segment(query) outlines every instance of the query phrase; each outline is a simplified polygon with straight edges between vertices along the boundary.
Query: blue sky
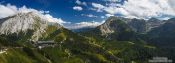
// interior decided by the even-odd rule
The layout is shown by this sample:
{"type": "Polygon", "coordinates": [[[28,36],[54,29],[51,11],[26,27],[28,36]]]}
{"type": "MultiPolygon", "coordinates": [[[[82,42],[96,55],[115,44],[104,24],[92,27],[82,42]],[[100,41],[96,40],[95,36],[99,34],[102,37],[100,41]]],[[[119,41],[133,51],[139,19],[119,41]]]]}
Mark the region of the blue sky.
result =
{"type": "Polygon", "coordinates": [[[91,6],[91,2],[99,2],[99,3],[101,2],[102,4],[102,1],[96,0],[81,0],[81,2],[86,2],[87,5],[80,5],[76,3],[76,0],[4,0],[0,1],[4,3],[1,3],[5,5],[9,3],[12,5],[16,5],[17,7],[21,7],[25,5],[26,7],[33,8],[38,10],[42,10],[49,11],[52,16],[54,17],[61,18],[66,21],[70,21],[71,22],[76,23],[84,21],[100,21],[104,19],[101,19],[100,16],[105,15],[105,13],[99,13],[91,10],[88,8],[93,6],[91,6]],[[82,11],[78,11],[73,9],[74,6],[80,6],[84,9],[82,11]],[[82,16],[82,14],[89,15],[93,14],[93,15],[97,16],[100,18],[95,17],[91,17],[91,18],[87,16],[82,16]]]}
{"type": "MultiPolygon", "coordinates": [[[[129,18],[135,18],[148,19],[152,17],[158,18],[161,19],[167,19],[175,16],[175,5],[174,0],[133,0],[0,0],[0,9],[1,11],[1,8],[4,9],[3,6],[8,8],[9,6],[13,6],[17,8],[17,9],[25,6],[28,9],[32,8],[33,9],[39,11],[49,11],[49,15],[53,17],[54,18],[58,18],[56,19],[66,22],[62,25],[69,28],[73,27],[77,27],[77,28],[81,27],[92,26],[96,26],[101,24],[110,16],[119,16],[129,18]]],[[[6,15],[5,13],[0,11],[0,19],[2,17],[6,17],[6,15]]],[[[8,15],[10,14],[8,13],[7,13],[8,15]]]]}

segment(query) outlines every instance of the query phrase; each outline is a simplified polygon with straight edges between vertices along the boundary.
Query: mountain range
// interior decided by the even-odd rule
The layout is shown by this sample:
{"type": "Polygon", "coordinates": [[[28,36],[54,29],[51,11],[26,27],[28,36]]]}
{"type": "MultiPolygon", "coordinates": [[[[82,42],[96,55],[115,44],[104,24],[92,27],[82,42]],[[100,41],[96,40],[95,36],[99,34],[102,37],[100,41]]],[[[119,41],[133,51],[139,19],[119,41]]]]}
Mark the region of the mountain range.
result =
{"type": "Polygon", "coordinates": [[[4,53],[0,53],[0,63],[56,63],[148,63],[148,60],[154,57],[166,57],[170,59],[175,61],[175,48],[174,50],[175,40],[175,17],[167,20],[161,20],[153,18],[146,20],[142,19],[117,17],[110,17],[102,24],[94,28],[90,28],[82,29],[78,32],[69,30],[65,28],[61,25],[55,22],[48,21],[44,17],[32,12],[27,13],[19,13],[15,15],[6,18],[0,19],[0,49],[6,52],[4,53]],[[53,41],[57,44],[51,46],[45,47],[40,49],[32,45],[39,41],[53,41]]]}

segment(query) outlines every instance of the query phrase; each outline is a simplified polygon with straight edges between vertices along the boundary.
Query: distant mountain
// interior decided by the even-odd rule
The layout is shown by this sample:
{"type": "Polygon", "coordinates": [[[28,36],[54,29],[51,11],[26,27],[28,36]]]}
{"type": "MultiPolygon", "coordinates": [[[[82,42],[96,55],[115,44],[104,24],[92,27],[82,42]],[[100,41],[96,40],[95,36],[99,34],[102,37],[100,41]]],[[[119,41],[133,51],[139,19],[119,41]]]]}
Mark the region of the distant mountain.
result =
{"type": "Polygon", "coordinates": [[[128,21],[128,25],[132,28],[132,30],[138,33],[146,33],[150,31],[154,28],[158,27],[162,25],[167,21],[165,20],[163,21],[156,18],[150,18],[149,20],[139,19],[133,18],[135,19],[131,19],[129,23],[128,21]]]}
{"type": "Polygon", "coordinates": [[[151,31],[155,28],[162,26],[163,24],[167,22],[166,20],[162,21],[163,20],[159,20],[155,18],[148,19],[150,20],[138,19],[134,18],[134,19],[119,17],[116,17],[112,16],[114,17],[109,17],[104,23],[98,26],[94,29],[90,29],[83,31],[84,33],[89,35],[92,34],[90,35],[100,36],[110,39],[125,40],[133,40],[138,39],[140,34],[146,34],[150,31],[151,31]]]}
{"type": "Polygon", "coordinates": [[[148,32],[154,28],[158,27],[162,25],[168,21],[164,20],[163,21],[155,18],[150,18],[152,19],[147,20],[147,26],[146,24],[147,28],[147,32],[148,32]]]}
{"type": "Polygon", "coordinates": [[[175,43],[175,18],[172,18],[168,20],[167,19],[166,23],[156,28],[154,28],[149,32],[148,33],[149,38],[150,36],[149,42],[150,42],[163,47],[164,46],[169,46],[167,47],[171,46],[170,47],[175,45],[174,41],[175,43]]]}
{"type": "Polygon", "coordinates": [[[131,19],[130,23],[129,21],[128,24],[132,29],[134,31],[138,33],[145,33],[147,29],[147,27],[146,29],[147,25],[146,20],[142,19],[138,19],[134,18],[135,19],[131,19]]]}
{"type": "MultiPolygon", "coordinates": [[[[140,19],[132,18],[134,19],[120,17],[113,17],[113,19],[117,19],[122,21],[126,23],[128,25],[129,25],[130,28],[134,31],[138,33],[145,33],[153,29],[154,28],[158,27],[164,24],[165,22],[166,24],[166,20],[163,20],[163,21],[156,18],[152,18],[148,20],[140,19]]],[[[107,21],[108,21],[108,20],[107,19],[107,21]]]]}
{"type": "Polygon", "coordinates": [[[85,32],[91,30],[95,29],[93,28],[95,27],[84,27],[82,28],[76,29],[72,29],[72,31],[77,33],[81,32],[85,32]]]}
{"type": "Polygon", "coordinates": [[[102,24],[98,26],[90,32],[88,31],[87,33],[98,36],[101,36],[111,40],[111,39],[115,39],[116,41],[116,39],[121,40],[128,40],[129,38],[129,37],[133,36],[134,32],[134,30],[133,32],[131,28],[127,23],[127,21],[122,20],[125,18],[117,17],[111,17],[109,18],[102,24]]]}
{"type": "Polygon", "coordinates": [[[96,28],[100,30],[102,35],[105,35],[113,33],[118,33],[124,31],[131,30],[131,28],[122,20],[116,17],[111,17],[109,18],[105,21],[106,22],[96,28]]]}
{"type": "MultiPolygon", "coordinates": [[[[129,18],[117,17],[112,16],[114,17],[109,17],[104,23],[96,27],[96,32],[98,28],[99,32],[100,30],[101,35],[106,35],[119,31],[117,32],[122,31],[118,28],[121,24],[122,22],[124,27],[125,25],[125,28],[127,28],[137,33],[146,33],[153,29],[154,28],[158,27],[162,25],[167,21],[165,19],[164,21],[154,18],[152,18],[148,20],[140,19],[132,18],[134,19],[129,18]]],[[[75,30],[72,31],[80,31],[84,32],[94,29],[92,28],[86,27],[88,28],[83,28],[75,30]]]]}

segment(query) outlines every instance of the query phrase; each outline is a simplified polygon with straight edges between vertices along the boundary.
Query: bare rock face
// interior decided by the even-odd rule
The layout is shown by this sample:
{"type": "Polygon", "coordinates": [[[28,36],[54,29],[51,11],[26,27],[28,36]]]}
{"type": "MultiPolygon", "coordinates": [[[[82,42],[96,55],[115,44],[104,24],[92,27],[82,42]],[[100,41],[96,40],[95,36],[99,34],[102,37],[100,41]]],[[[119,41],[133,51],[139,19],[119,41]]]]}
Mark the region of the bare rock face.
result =
{"type": "Polygon", "coordinates": [[[106,22],[99,26],[97,28],[101,31],[102,35],[105,35],[113,33],[119,33],[123,31],[130,30],[130,28],[127,24],[128,21],[123,21],[126,20],[128,20],[123,18],[117,17],[111,17],[107,19],[106,22]],[[123,19],[124,19],[125,20],[123,20],[123,19]]]}
{"type": "Polygon", "coordinates": [[[103,24],[99,26],[99,28],[101,31],[102,35],[104,35],[109,34],[114,32],[115,31],[111,28],[113,27],[110,27],[111,22],[112,24],[113,19],[111,19],[113,18],[109,19],[103,24]]]}
{"type": "Polygon", "coordinates": [[[154,28],[149,32],[147,33],[149,37],[150,36],[149,42],[151,42],[151,43],[159,45],[163,47],[163,46],[168,47],[166,46],[171,47],[169,46],[174,47],[175,43],[174,44],[175,40],[174,41],[175,37],[175,27],[174,29],[175,25],[175,18],[171,18],[171,19],[165,21],[167,22],[162,25],[158,27],[154,28]]]}
{"type": "Polygon", "coordinates": [[[140,19],[135,19],[137,18],[132,19],[120,17],[109,17],[106,21],[106,22],[96,28],[100,29],[102,35],[110,34],[115,32],[119,32],[122,31],[121,28],[125,28],[126,29],[131,30],[137,33],[146,33],[150,31],[154,28],[158,27],[162,25],[166,22],[164,19],[164,21],[156,19],[157,18],[152,18],[148,20],[140,19]]]}
{"type": "Polygon", "coordinates": [[[32,36],[31,39],[35,41],[39,39],[39,37],[42,37],[42,33],[44,33],[46,28],[50,25],[53,25],[57,27],[58,29],[62,27],[62,26],[57,23],[55,23],[51,22],[46,19],[45,18],[45,17],[35,13],[31,12],[27,13],[19,13],[16,15],[2,19],[0,21],[0,34],[4,34],[6,35],[15,33],[18,34],[21,32],[22,32],[26,33],[28,30],[32,30],[34,31],[32,36]]]}
{"type": "Polygon", "coordinates": [[[166,22],[165,20],[163,21],[159,20],[155,18],[152,18],[148,20],[147,23],[147,32],[153,29],[154,28],[158,27],[162,25],[166,22]]]}

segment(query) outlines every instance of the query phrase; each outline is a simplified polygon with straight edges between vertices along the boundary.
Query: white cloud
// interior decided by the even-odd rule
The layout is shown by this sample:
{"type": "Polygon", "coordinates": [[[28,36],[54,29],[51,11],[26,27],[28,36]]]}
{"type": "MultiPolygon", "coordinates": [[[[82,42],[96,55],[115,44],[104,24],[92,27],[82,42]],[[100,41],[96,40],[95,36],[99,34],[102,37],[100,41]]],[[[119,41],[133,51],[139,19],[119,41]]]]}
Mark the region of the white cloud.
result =
{"type": "Polygon", "coordinates": [[[92,19],[92,17],[96,18],[99,17],[92,14],[86,14],[88,15],[84,14],[81,14],[81,16],[91,17],[92,19]]]}
{"type": "Polygon", "coordinates": [[[76,0],[76,2],[75,3],[79,5],[82,5],[87,6],[87,3],[85,2],[81,2],[80,0],[76,0]]]}
{"type": "Polygon", "coordinates": [[[103,5],[96,3],[92,3],[92,6],[96,8],[103,9],[105,7],[103,5]]]}
{"type": "Polygon", "coordinates": [[[115,15],[109,14],[107,14],[104,16],[109,17],[113,16],[115,15]]]}
{"type": "Polygon", "coordinates": [[[104,0],[102,1],[113,2],[121,2],[123,0],[104,0]]]}
{"type": "Polygon", "coordinates": [[[84,9],[82,7],[78,6],[74,6],[73,9],[78,11],[82,11],[84,9]]]}
{"type": "Polygon", "coordinates": [[[108,13],[113,15],[116,14],[121,14],[122,13],[124,15],[128,15],[128,13],[124,8],[112,7],[106,7],[104,10],[108,13]]]}
{"type": "Polygon", "coordinates": [[[116,14],[120,14],[121,13],[125,15],[128,15],[128,12],[123,8],[117,7],[121,5],[114,3],[107,4],[106,6],[105,6],[101,4],[96,3],[92,3],[92,5],[94,8],[92,9],[96,9],[97,12],[102,11],[108,12],[107,13],[112,15],[116,14]]]}
{"type": "Polygon", "coordinates": [[[95,9],[97,8],[96,12],[97,10],[97,13],[100,9],[100,11],[104,11],[108,13],[107,14],[115,15],[115,14],[130,18],[140,18],[147,19],[153,17],[161,18],[166,17],[164,18],[175,16],[175,6],[174,2],[175,2],[174,0],[127,0],[129,1],[125,1],[123,5],[116,3],[108,3],[105,5],[100,4],[96,3],[94,4],[98,4],[98,6],[93,4],[92,2],[93,9],[95,9]]]}
{"type": "Polygon", "coordinates": [[[44,15],[47,20],[51,22],[56,22],[62,25],[66,23],[68,24],[72,22],[67,22],[63,20],[60,18],[55,18],[50,15],[51,14],[47,14],[45,15],[44,15]]]}
{"type": "Polygon", "coordinates": [[[73,24],[66,26],[66,28],[71,29],[78,29],[88,27],[92,28],[100,25],[104,23],[105,21],[98,22],[94,21],[90,21],[92,22],[82,22],[73,24]]]}
{"type": "Polygon", "coordinates": [[[43,17],[43,19],[45,19],[49,21],[50,22],[55,22],[60,24],[69,23],[71,22],[68,22],[64,21],[60,18],[55,18],[49,14],[49,11],[38,10],[30,8],[28,8],[25,6],[18,8],[15,6],[10,4],[4,5],[0,4],[0,18],[3,18],[7,17],[20,13],[24,13],[33,12],[39,16],[43,17]]]}
{"type": "Polygon", "coordinates": [[[169,5],[175,10],[175,2],[174,4],[175,0],[168,0],[169,5]]]}
{"type": "Polygon", "coordinates": [[[94,10],[96,10],[98,12],[102,12],[105,7],[105,6],[102,5],[97,3],[92,3],[92,6],[95,7],[91,9],[94,10]]]}
{"type": "Polygon", "coordinates": [[[105,16],[101,16],[102,19],[106,17],[105,16]]]}
{"type": "Polygon", "coordinates": [[[9,4],[5,6],[0,4],[0,18],[3,18],[14,15],[16,14],[17,10],[16,6],[11,5],[9,4]]]}
{"type": "Polygon", "coordinates": [[[168,2],[167,1],[169,0],[135,0],[133,1],[129,0],[127,3],[126,1],[123,7],[126,11],[130,13],[131,16],[134,16],[139,18],[143,18],[147,17],[146,18],[152,17],[156,17],[169,16],[167,15],[171,16],[175,16],[175,13],[173,9],[172,10],[172,6],[171,8],[168,2]]]}

